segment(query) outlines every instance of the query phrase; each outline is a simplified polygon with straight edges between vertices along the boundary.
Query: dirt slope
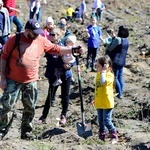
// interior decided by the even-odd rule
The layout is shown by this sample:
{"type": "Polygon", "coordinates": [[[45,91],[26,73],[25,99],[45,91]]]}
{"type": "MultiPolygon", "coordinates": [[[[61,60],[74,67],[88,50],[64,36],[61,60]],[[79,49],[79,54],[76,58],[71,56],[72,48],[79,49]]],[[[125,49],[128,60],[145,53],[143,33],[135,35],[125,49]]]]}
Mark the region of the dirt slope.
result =
{"type": "MultiPolygon", "coordinates": [[[[129,36],[130,46],[127,58],[127,64],[124,69],[125,87],[123,100],[115,99],[115,106],[113,120],[118,131],[119,141],[115,146],[110,144],[109,139],[105,144],[98,139],[98,130],[97,121],[95,120],[96,114],[96,110],[88,103],[93,99],[94,85],[94,81],[95,73],[84,73],[85,65],[85,55],[80,58],[84,104],[86,120],[92,121],[92,126],[93,136],[85,140],[77,135],[76,122],[81,122],[80,103],[77,78],[76,65],[74,68],[74,76],[76,80],[76,84],[72,85],[71,90],[69,110],[67,116],[67,125],[64,127],[56,127],[57,122],[56,118],[59,117],[61,109],[60,100],[60,90],[58,90],[57,95],[56,107],[51,108],[47,121],[49,123],[43,125],[38,123],[38,119],[42,113],[43,107],[47,93],[48,83],[46,79],[43,76],[45,69],[45,60],[44,56],[41,60],[40,70],[39,74],[42,80],[38,81],[39,96],[37,106],[34,122],[35,132],[36,135],[43,135],[41,140],[28,141],[20,139],[20,127],[22,111],[22,105],[19,100],[16,106],[16,117],[14,120],[9,132],[1,142],[0,140],[0,149],[11,150],[89,150],[105,150],[109,149],[114,150],[146,150],[150,149],[150,129],[149,127],[150,115],[150,46],[149,42],[150,36],[150,26],[149,22],[150,12],[150,2],[147,0],[134,0],[130,1],[122,0],[105,0],[106,9],[103,16],[103,21],[100,25],[103,31],[104,38],[106,29],[111,28],[117,29],[118,25],[124,24],[129,28],[130,32],[130,38],[129,36]],[[144,51],[145,56],[142,55],[144,51]]],[[[48,4],[43,9],[42,26],[45,22],[46,17],[50,15],[54,17],[57,22],[59,17],[63,16],[65,12],[65,5],[69,3],[70,1],[63,1],[57,0],[53,1],[47,0],[48,4]]],[[[86,41],[84,34],[84,30],[89,21],[91,10],[91,1],[87,0],[88,14],[85,25],[75,24],[71,24],[71,29],[77,36],[80,44],[86,49],[86,44],[82,41],[86,41]]],[[[28,14],[29,10],[26,1],[17,0],[21,12],[20,16],[24,24],[28,18],[28,14]]],[[[74,8],[80,4],[80,1],[71,0],[71,4],[74,8]]],[[[104,47],[101,45],[98,56],[104,54],[104,47]]]]}

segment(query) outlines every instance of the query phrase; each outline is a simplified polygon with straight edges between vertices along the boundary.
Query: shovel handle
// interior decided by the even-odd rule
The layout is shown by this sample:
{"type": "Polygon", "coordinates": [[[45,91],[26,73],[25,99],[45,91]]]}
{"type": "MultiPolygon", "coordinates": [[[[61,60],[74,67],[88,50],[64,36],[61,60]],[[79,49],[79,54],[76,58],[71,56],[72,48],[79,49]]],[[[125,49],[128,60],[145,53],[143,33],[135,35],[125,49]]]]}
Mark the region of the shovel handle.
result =
{"type": "Polygon", "coordinates": [[[82,55],[78,52],[80,51],[76,51],[78,50],[82,47],[80,46],[76,46],[78,47],[72,47],[72,53],[74,57],[78,57],[82,55]]]}

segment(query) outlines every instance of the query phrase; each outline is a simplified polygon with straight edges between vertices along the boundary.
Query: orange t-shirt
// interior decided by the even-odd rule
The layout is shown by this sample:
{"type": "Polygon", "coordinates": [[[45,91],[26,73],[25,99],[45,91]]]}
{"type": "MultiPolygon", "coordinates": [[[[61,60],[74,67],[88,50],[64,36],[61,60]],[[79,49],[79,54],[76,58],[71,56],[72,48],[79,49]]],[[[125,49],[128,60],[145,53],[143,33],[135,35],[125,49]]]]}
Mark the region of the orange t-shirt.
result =
{"type": "MultiPolygon", "coordinates": [[[[47,52],[51,54],[60,54],[60,46],[53,44],[48,40],[40,35],[34,40],[29,39],[26,37],[25,37],[24,33],[21,33],[20,42],[19,42],[21,57],[21,61],[19,61],[19,56],[18,47],[15,48],[12,53],[10,59],[9,63],[10,67],[9,75],[7,72],[5,76],[12,80],[16,81],[20,83],[27,83],[35,81],[38,79],[38,75],[39,61],[43,52],[47,52]]],[[[15,43],[15,36],[13,36],[9,38],[5,45],[4,50],[2,54],[1,59],[5,59],[6,60],[9,58],[10,52],[12,49],[15,43]]]]}

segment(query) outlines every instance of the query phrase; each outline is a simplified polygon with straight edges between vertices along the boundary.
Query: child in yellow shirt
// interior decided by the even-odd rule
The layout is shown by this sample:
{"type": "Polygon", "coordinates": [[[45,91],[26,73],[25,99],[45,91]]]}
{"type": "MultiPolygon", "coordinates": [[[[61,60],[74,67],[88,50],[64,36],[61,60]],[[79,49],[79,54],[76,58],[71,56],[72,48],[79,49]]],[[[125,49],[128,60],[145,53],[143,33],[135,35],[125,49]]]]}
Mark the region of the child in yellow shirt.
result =
{"type": "Polygon", "coordinates": [[[69,5],[67,5],[66,13],[67,15],[67,20],[71,22],[72,22],[72,18],[74,11],[74,9],[69,5]]]}
{"type": "Polygon", "coordinates": [[[114,75],[112,71],[112,63],[110,58],[107,55],[102,57],[97,60],[97,67],[96,65],[97,71],[96,80],[95,97],[94,104],[97,110],[98,119],[99,125],[99,138],[104,141],[105,141],[106,135],[106,126],[109,131],[111,135],[111,140],[112,144],[117,143],[118,139],[117,133],[115,128],[112,122],[112,116],[114,105],[114,96],[113,92],[114,86],[114,75]]]}

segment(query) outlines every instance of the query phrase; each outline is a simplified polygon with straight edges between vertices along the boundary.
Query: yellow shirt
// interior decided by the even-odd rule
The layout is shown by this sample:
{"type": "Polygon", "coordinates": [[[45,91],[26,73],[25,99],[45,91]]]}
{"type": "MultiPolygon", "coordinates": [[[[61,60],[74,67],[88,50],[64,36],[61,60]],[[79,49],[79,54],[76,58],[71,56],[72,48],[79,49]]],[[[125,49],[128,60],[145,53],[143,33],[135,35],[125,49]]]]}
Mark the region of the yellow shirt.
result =
{"type": "Polygon", "coordinates": [[[108,71],[107,73],[106,71],[106,82],[103,84],[100,83],[101,73],[97,73],[96,78],[96,82],[95,95],[95,99],[94,104],[96,108],[103,109],[109,109],[114,107],[114,97],[113,88],[114,78],[114,74],[112,72],[108,71]]]}
{"type": "Polygon", "coordinates": [[[72,15],[74,11],[74,9],[70,7],[66,9],[67,15],[68,16],[72,16],[72,15]]]}

